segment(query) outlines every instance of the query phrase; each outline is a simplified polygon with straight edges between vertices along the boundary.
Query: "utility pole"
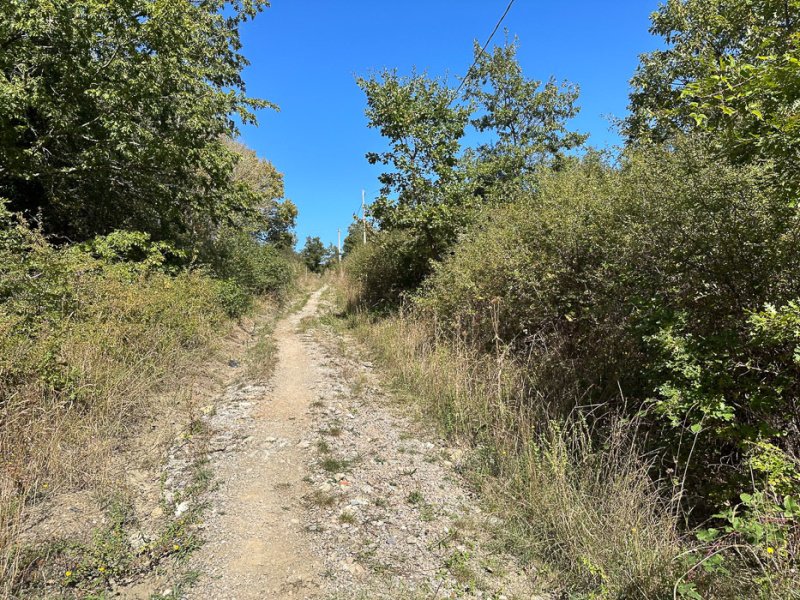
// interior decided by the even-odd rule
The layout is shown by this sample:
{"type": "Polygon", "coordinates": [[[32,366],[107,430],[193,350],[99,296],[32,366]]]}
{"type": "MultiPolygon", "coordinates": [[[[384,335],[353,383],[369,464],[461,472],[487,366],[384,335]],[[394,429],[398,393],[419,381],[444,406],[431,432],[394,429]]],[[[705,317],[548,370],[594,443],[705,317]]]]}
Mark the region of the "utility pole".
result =
{"type": "Polygon", "coordinates": [[[362,217],[363,239],[363,244],[366,245],[367,241],[366,219],[365,212],[365,190],[362,189],[362,217]]]}
{"type": "Polygon", "coordinates": [[[341,263],[342,248],[341,241],[341,230],[339,227],[338,232],[338,249],[337,254],[338,262],[341,263]]]}

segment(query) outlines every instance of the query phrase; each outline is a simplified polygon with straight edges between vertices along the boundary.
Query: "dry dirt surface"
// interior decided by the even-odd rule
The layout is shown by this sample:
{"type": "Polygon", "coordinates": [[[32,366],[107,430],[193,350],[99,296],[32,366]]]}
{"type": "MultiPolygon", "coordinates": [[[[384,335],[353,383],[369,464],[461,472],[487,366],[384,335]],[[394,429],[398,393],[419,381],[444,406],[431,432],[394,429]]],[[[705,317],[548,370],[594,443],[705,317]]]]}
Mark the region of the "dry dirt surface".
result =
{"type": "Polygon", "coordinates": [[[269,386],[241,384],[224,398],[210,420],[212,463],[219,485],[207,496],[209,507],[203,530],[205,545],[191,557],[189,567],[200,575],[195,585],[184,593],[186,598],[200,600],[312,598],[345,599],[545,598],[534,593],[534,575],[520,570],[513,559],[493,549],[491,530],[498,528],[498,519],[485,514],[456,471],[463,454],[403,416],[401,408],[382,388],[371,363],[363,360],[353,341],[319,324],[318,316],[329,310],[322,288],[313,293],[304,308],[279,322],[274,333],[279,358],[269,386]]]}

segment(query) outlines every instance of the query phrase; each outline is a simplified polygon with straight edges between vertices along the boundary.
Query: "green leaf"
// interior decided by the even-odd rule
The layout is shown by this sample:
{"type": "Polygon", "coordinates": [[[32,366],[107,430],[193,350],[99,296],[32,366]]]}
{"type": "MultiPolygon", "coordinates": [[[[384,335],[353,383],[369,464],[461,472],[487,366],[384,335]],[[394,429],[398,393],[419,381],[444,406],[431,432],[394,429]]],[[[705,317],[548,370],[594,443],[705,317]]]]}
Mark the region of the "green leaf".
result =
{"type": "Polygon", "coordinates": [[[708,528],[710,529],[700,530],[696,533],[697,540],[704,542],[710,542],[714,540],[719,536],[720,532],[717,528],[708,528]]]}

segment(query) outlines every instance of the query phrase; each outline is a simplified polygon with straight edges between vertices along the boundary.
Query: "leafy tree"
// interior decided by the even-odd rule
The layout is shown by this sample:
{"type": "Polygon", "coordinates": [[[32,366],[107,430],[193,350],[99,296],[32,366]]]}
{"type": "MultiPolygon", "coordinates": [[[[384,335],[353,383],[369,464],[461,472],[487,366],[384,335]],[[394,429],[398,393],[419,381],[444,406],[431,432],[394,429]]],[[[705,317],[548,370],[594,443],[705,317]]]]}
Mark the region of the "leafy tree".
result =
{"type": "Polygon", "coordinates": [[[443,81],[414,73],[409,77],[401,77],[394,71],[384,71],[379,77],[359,78],[358,83],[367,96],[367,115],[370,127],[377,128],[389,142],[390,150],[382,153],[367,153],[367,159],[372,164],[379,163],[390,166],[392,170],[379,176],[382,196],[370,207],[371,214],[381,228],[421,228],[431,246],[439,246],[439,241],[436,229],[444,223],[440,213],[448,185],[455,183],[460,141],[467,123],[468,112],[466,108],[453,105],[455,94],[443,81]]]}
{"type": "Polygon", "coordinates": [[[80,240],[121,228],[142,230],[158,238],[189,239],[209,223],[218,223],[247,208],[252,197],[230,185],[230,173],[236,158],[221,140],[236,133],[234,115],[247,124],[255,121],[254,110],[270,104],[247,97],[241,72],[247,62],[240,51],[239,27],[269,4],[266,0],[127,0],[115,3],[98,0],[7,0],[0,5],[0,196],[9,198],[11,210],[40,216],[47,231],[80,240]]]}
{"type": "Polygon", "coordinates": [[[335,244],[332,243],[327,246],[326,253],[323,263],[323,266],[326,268],[335,267],[339,262],[341,258],[340,254],[339,249],[335,244]]]}
{"type": "Polygon", "coordinates": [[[800,99],[800,0],[754,0],[746,2],[732,2],[725,0],[668,0],[653,16],[652,32],[665,37],[667,48],[644,55],[634,78],[630,105],[631,113],[624,126],[629,139],[670,139],[676,132],[698,129],[713,133],[723,151],[736,162],[773,161],[785,188],[794,198],[800,188],[800,173],[796,167],[800,151],[800,122],[797,115],[797,105],[800,99]]]}
{"type": "Polygon", "coordinates": [[[324,266],[325,261],[328,255],[328,251],[319,237],[311,237],[307,237],[304,247],[299,254],[310,271],[317,273],[321,272],[324,266]]]}
{"type": "Polygon", "coordinates": [[[582,145],[588,136],[570,131],[567,127],[567,121],[575,117],[579,111],[576,102],[580,93],[576,85],[565,83],[560,86],[552,77],[542,87],[542,81],[526,79],[517,60],[517,40],[486,53],[476,41],[474,49],[475,65],[465,87],[465,98],[476,104],[478,112],[470,121],[478,132],[491,132],[493,140],[477,147],[475,174],[479,185],[507,181],[517,181],[540,164],[557,162],[567,152],[582,145]]]}
{"type": "Polygon", "coordinates": [[[343,255],[347,255],[359,246],[363,245],[364,239],[364,229],[366,226],[368,239],[372,236],[374,231],[369,222],[365,223],[360,219],[356,218],[349,226],[342,245],[343,249],[343,255]]]}
{"type": "MultiPolygon", "coordinates": [[[[367,97],[367,115],[370,127],[377,128],[388,141],[389,151],[367,154],[368,162],[385,164],[392,169],[381,175],[381,195],[370,207],[370,214],[381,231],[403,231],[405,235],[395,236],[386,248],[400,249],[409,260],[407,269],[392,269],[402,279],[404,288],[417,286],[430,270],[431,263],[443,258],[489,196],[497,182],[518,182],[539,164],[556,162],[566,152],[583,143],[585,136],[570,132],[565,122],[576,114],[577,88],[568,85],[560,87],[552,80],[541,89],[541,82],[525,79],[516,58],[516,44],[509,44],[485,56],[476,44],[476,64],[473,77],[466,82],[464,98],[440,80],[415,73],[408,77],[400,77],[396,71],[385,71],[378,76],[357,80],[367,97]],[[493,141],[462,153],[461,140],[469,123],[493,141]]],[[[398,287],[388,280],[382,289],[394,290],[398,287]]]]}
{"type": "Polygon", "coordinates": [[[289,200],[281,200],[284,194],[283,175],[269,162],[258,157],[255,152],[239,142],[226,139],[225,144],[227,148],[234,152],[238,159],[233,168],[232,182],[239,187],[238,192],[243,195],[248,194],[253,197],[247,203],[252,209],[244,216],[253,231],[262,241],[282,249],[292,248],[296,242],[296,237],[293,232],[298,212],[295,204],[289,200]]]}

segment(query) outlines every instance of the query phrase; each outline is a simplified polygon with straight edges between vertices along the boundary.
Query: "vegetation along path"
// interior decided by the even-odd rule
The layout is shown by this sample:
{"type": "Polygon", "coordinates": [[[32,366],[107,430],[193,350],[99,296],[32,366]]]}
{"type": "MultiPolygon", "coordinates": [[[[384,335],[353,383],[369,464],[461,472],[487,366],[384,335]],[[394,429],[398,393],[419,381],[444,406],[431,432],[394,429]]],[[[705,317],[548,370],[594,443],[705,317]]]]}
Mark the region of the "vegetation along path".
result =
{"type": "Polygon", "coordinates": [[[191,560],[200,576],[196,585],[186,593],[188,598],[533,598],[531,574],[520,572],[511,558],[492,552],[490,531],[498,525],[495,518],[484,515],[455,472],[462,453],[423,431],[398,414],[379,385],[371,364],[360,359],[347,340],[319,325],[319,315],[328,310],[322,288],[313,293],[304,307],[281,321],[274,330],[279,360],[269,389],[242,383],[211,419],[215,469],[220,485],[212,492],[203,548],[191,560]]]}

